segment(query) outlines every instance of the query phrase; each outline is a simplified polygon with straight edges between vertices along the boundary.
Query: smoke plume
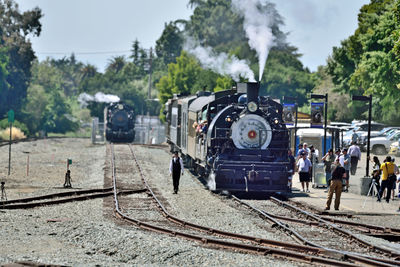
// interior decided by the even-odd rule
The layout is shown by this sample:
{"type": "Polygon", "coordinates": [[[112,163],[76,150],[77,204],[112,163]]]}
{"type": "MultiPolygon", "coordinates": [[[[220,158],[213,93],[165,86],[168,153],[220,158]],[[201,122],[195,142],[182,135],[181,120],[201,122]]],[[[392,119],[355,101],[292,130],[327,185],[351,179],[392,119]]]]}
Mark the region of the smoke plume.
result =
{"type": "Polygon", "coordinates": [[[274,45],[274,37],[272,33],[271,26],[273,21],[273,17],[267,6],[262,4],[260,0],[232,0],[233,10],[240,15],[244,16],[244,29],[249,40],[249,46],[256,51],[259,61],[259,80],[261,80],[270,48],[274,45]]]}
{"type": "Polygon", "coordinates": [[[255,82],[254,73],[250,68],[247,61],[241,60],[234,56],[230,56],[225,53],[216,54],[210,47],[202,47],[198,44],[191,38],[186,38],[184,49],[195,56],[199,60],[202,67],[210,69],[220,74],[224,75],[228,75],[232,77],[235,81],[239,81],[241,77],[247,79],[251,82],[255,82]]]}
{"type": "Polygon", "coordinates": [[[93,96],[86,93],[83,93],[78,96],[78,101],[81,105],[81,107],[87,107],[89,101],[90,102],[111,103],[120,101],[120,99],[118,96],[109,94],[105,94],[101,92],[98,92],[93,96]]]}

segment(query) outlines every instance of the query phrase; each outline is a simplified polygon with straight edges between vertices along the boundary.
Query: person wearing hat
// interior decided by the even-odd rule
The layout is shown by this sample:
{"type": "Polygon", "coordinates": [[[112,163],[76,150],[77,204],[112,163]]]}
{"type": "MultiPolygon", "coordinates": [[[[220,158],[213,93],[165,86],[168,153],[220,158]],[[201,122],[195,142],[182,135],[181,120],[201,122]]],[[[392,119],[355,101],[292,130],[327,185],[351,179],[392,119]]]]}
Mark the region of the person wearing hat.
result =
{"type": "Polygon", "coordinates": [[[306,184],[307,192],[311,192],[309,190],[310,175],[311,169],[312,164],[311,163],[307,156],[307,152],[303,151],[300,156],[301,156],[297,164],[297,168],[299,173],[299,178],[302,186],[303,192],[306,192],[305,189],[304,184],[306,184]]]}
{"type": "Polygon", "coordinates": [[[175,151],[173,155],[173,157],[170,163],[169,171],[172,176],[173,182],[173,186],[174,194],[178,194],[177,193],[179,189],[179,182],[181,174],[183,175],[184,173],[183,161],[182,160],[179,156],[177,151],[175,151]]]}

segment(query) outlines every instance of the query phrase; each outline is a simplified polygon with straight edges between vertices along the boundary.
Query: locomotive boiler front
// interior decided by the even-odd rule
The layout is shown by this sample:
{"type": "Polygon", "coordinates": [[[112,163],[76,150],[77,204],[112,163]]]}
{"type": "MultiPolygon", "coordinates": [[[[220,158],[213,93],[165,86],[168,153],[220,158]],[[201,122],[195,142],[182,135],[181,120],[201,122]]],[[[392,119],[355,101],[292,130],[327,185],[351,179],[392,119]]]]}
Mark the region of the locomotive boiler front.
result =
{"type": "Polygon", "coordinates": [[[238,97],[238,104],[229,106],[220,112],[208,133],[210,138],[215,140],[210,142],[210,146],[217,147],[212,158],[211,178],[210,187],[215,190],[267,192],[288,192],[289,164],[287,154],[289,143],[288,131],[282,121],[282,108],[280,104],[266,97],[258,97],[259,83],[247,83],[247,94],[238,97]],[[227,129],[225,137],[219,129],[227,129]]]}
{"type": "Polygon", "coordinates": [[[116,104],[111,104],[107,109],[107,113],[106,122],[107,120],[106,129],[106,140],[116,142],[132,142],[134,139],[134,118],[133,109],[125,104],[120,103],[116,104]]]}

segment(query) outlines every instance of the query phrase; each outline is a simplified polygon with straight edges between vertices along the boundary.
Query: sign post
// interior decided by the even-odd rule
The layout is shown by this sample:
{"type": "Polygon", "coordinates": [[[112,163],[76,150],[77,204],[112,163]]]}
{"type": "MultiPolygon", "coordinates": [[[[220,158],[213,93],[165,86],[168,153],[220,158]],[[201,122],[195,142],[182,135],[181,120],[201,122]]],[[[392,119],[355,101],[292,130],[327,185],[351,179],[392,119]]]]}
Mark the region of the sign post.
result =
{"type": "Polygon", "coordinates": [[[67,159],[67,170],[69,170],[69,167],[72,163],[72,159],[67,159]]]}
{"type": "Polygon", "coordinates": [[[12,135],[12,125],[14,121],[14,112],[12,109],[8,111],[8,120],[10,129],[9,144],[9,157],[8,172],[8,176],[10,175],[11,161],[11,151],[12,135]]]}

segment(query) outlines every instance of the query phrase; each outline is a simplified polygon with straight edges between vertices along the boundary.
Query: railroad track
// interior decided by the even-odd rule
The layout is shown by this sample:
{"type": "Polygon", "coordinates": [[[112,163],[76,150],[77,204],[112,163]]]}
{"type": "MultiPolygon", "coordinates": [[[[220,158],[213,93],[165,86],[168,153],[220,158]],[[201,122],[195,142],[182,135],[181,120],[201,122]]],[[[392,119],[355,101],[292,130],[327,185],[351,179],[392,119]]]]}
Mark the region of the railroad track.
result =
{"type": "MultiPolygon", "coordinates": [[[[39,196],[17,199],[4,201],[0,201],[0,209],[25,209],[43,206],[59,204],[70,202],[78,201],[82,201],[90,199],[101,198],[111,196],[114,194],[114,187],[109,188],[80,190],[64,192],[50,194],[39,196]]],[[[119,190],[116,194],[131,194],[140,193],[146,191],[145,189],[137,189],[135,190],[119,190]]]]}
{"type": "MultiPolygon", "coordinates": [[[[120,207],[119,197],[114,194],[115,211],[119,217],[134,224],[140,228],[152,231],[195,241],[207,246],[215,248],[222,248],[249,253],[265,255],[271,255],[277,257],[321,265],[356,266],[362,265],[379,266],[397,266],[390,262],[386,262],[382,259],[372,257],[368,258],[357,255],[352,255],[348,252],[296,244],[265,239],[258,237],[242,235],[202,226],[181,219],[174,216],[169,213],[153,191],[147,182],[141,167],[137,159],[132,146],[129,146],[138,172],[143,183],[148,191],[148,195],[152,197],[158,208],[158,209],[167,220],[176,224],[172,229],[168,227],[168,223],[164,222],[160,224],[160,218],[157,219],[158,224],[144,221],[123,211],[125,207],[120,207]],[[196,235],[187,231],[188,229],[197,231],[196,235]],[[236,241],[242,241],[241,243],[236,241]]],[[[117,187],[117,169],[115,165],[115,160],[114,147],[111,143],[112,156],[111,157],[113,186],[117,187]]]]}
{"type": "MultiPolygon", "coordinates": [[[[350,252],[345,252],[346,256],[351,259],[354,256],[359,257],[361,256],[369,259],[396,266],[400,265],[399,263],[400,255],[391,250],[374,245],[359,238],[352,233],[341,228],[317,215],[311,213],[272,197],[271,198],[272,202],[301,214],[313,220],[304,220],[286,216],[273,214],[270,212],[265,211],[265,208],[258,208],[232,195],[233,200],[257,213],[263,218],[271,222],[273,226],[282,230],[298,242],[303,244],[325,249],[338,249],[344,244],[340,242],[343,237],[348,239],[352,246],[354,242],[369,250],[350,252]],[[377,258],[376,256],[366,255],[370,250],[383,254],[389,258],[377,258]],[[290,227],[281,221],[288,221],[297,224],[306,225],[306,227],[290,227]],[[332,243],[335,248],[330,247],[328,248],[327,245],[332,243]],[[321,232],[317,229],[322,227],[325,231],[321,232]],[[324,236],[324,240],[320,240],[319,236],[324,236]],[[318,241],[312,241],[316,239],[318,241]]],[[[348,225],[353,225],[353,223],[342,220],[327,218],[332,221],[338,221],[348,225]]],[[[375,229],[384,230],[376,226],[371,226],[371,228],[375,229]]],[[[363,228],[369,228],[368,224],[362,224],[363,228]]],[[[391,228],[395,233],[399,230],[391,228]]]]}

